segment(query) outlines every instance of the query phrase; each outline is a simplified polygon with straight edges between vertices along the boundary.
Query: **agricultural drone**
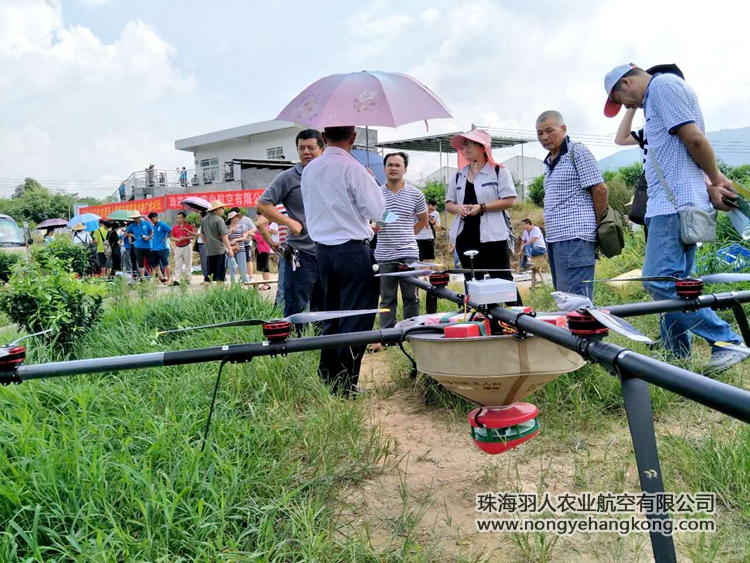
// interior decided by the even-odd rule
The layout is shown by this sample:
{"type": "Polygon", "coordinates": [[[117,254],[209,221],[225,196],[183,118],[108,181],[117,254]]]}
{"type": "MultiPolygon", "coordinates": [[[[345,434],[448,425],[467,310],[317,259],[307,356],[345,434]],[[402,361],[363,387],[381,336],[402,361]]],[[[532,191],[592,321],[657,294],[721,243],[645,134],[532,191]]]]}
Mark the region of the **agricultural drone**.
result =
{"type": "MultiPolygon", "coordinates": [[[[206,428],[207,436],[223,365],[251,361],[256,357],[371,344],[396,345],[411,344],[413,369],[426,373],[453,392],[479,405],[469,415],[470,433],[477,447],[490,454],[500,454],[529,440],[539,433],[536,406],[520,401],[560,375],[577,370],[588,361],[601,365],[620,381],[642,490],[651,495],[665,492],[658,455],[648,384],[653,384],[742,421],[750,423],[750,392],[637,353],[605,340],[610,330],[633,340],[648,343],[653,342],[622,318],[704,308],[732,309],[746,345],[750,343],[750,328],[741,303],[750,302],[750,290],[702,295],[703,283],[747,281],[747,274],[720,274],[721,278],[676,280],[679,299],[598,308],[585,298],[567,294],[555,295],[562,312],[549,313],[535,312],[528,308],[503,306],[517,299],[515,282],[504,279],[476,279],[474,267],[455,273],[469,273],[464,295],[447,289],[452,271],[426,270],[434,264],[414,263],[399,272],[378,275],[396,276],[427,292],[428,314],[402,321],[394,328],[344,334],[292,338],[295,324],[330,320],[342,316],[377,314],[377,310],[304,313],[280,320],[242,320],[162,333],[246,325],[261,325],[265,340],[260,342],[23,366],[26,350],[16,342],[0,349],[0,383],[5,385],[34,379],[221,361],[206,428]],[[459,313],[437,314],[435,305],[438,298],[453,302],[463,309],[459,313]]],[[[662,563],[677,561],[672,536],[650,532],[655,561],[662,563]]],[[[648,520],[669,520],[669,513],[647,513],[648,520]]],[[[750,355],[750,348],[733,344],[731,348],[750,355]]]]}

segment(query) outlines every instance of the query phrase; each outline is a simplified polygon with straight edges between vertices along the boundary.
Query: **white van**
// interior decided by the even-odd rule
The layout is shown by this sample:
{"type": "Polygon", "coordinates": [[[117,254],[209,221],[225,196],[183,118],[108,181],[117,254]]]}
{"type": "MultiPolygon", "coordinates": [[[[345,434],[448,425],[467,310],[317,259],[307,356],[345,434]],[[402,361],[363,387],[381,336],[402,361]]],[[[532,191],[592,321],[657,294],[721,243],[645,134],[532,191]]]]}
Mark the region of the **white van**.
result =
{"type": "Polygon", "coordinates": [[[7,215],[0,214],[0,250],[11,252],[28,252],[28,247],[31,243],[31,236],[27,228],[24,229],[26,233],[19,227],[14,219],[7,215]]]}

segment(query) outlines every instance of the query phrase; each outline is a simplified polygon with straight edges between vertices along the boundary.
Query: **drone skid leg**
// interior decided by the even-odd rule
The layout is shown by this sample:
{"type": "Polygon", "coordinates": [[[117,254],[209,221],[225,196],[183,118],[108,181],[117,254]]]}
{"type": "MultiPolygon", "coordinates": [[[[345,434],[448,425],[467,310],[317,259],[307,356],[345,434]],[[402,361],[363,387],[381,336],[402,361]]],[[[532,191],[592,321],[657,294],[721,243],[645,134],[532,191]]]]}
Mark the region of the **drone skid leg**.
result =
{"type": "Polygon", "coordinates": [[[750,326],[746,314],[742,305],[740,302],[735,302],[732,306],[732,310],[735,318],[746,346],[750,346],[750,326]]]}
{"type": "MultiPolygon", "coordinates": [[[[644,493],[654,497],[653,507],[660,506],[655,498],[665,493],[658,455],[648,383],[638,378],[623,374],[620,377],[624,402],[638,469],[641,488],[644,493]]],[[[650,535],[655,563],[676,563],[676,555],[672,536],[662,534],[660,530],[673,530],[669,523],[670,517],[668,513],[647,513],[647,518],[652,524],[650,535]]]]}

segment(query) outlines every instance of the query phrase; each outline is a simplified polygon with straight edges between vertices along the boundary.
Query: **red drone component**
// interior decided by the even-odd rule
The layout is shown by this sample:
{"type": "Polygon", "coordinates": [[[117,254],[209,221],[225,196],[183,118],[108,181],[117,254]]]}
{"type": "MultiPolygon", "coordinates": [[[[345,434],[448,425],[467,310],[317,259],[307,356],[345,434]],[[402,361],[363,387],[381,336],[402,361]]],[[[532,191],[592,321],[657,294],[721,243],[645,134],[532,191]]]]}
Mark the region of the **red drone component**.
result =
{"type": "Polygon", "coordinates": [[[285,320],[272,320],[274,321],[269,321],[262,324],[262,332],[269,342],[282,342],[287,340],[291,333],[292,329],[292,323],[285,320]]]}
{"type": "Polygon", "coordinates": [[[703,281],[691,278],[687,278],[685,279],[680,279],[675,281],[675,286],[677,294],[679,297],[687,299],[692,298],[696,298],[702,295],[703,291],[703,281]]]}
{"type": "Polygon", "coordinates": [[[538,316],[537,319],[542,321],[559,327],[566,328],[567,326],[567,320],[565,316],[559,315],[557,316],[538,316]]]}
{"type": "Polygon", "coordinates": [[[24,362],[25,358],[25,346],[16,346],[5,350],[7,354],[0,357],[0,371],[3,371],[4,369],[13,367],[24,362]]]}
{"type": "Polygon", "coordinates": [[[450,274],[446,272],[440,273],[433,273],[429,275],[429,282],[432,286],[437,287],[443,287],[447,286],[450,280],[450,274]]]}
{"type": "Polygon", "coordinates": [[[537,406],[527,403],[515,403],[508,407],[481,407],[470,412],[468,417],[471,428],[471,435],[477,447],[486,453],[493,455],[499,454],[514,448],[536,436],[539,432],[539,425],[536,419],[538,412],[537,406]]]}
{"type": "Polygon", "coordinates": [[[481,328],[476,324],[471,324],[467,323],[465,324],[456,324],[445,327],[444,334],[446,338],[462,338],[477,337],[481,336],[481,328]]]}
{"type": "Polygon", "coordinates": [[[607,334],[609,329],[600,323],[592,316],[585,312],[573,311],[567,313],[567,321],[568,327],[571,333],[577,336],[588,337],[607,334]]]}

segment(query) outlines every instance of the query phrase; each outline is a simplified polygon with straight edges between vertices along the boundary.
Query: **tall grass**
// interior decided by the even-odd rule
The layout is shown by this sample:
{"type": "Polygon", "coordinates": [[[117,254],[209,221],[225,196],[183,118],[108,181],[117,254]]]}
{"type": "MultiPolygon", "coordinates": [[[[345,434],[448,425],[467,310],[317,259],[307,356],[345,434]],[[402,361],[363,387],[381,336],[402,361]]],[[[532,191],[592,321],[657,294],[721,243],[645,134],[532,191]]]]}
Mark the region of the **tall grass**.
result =
{"type": "MultiPolygon", "coordinates": [[[[364,425],[362,404],[333,398],[316,376],[317,354],[309,353],[280,358],[262,358],[245,365],[227,365],[206,452],[200,453],[200,439],[218,365],[207,364],[31,382],[0,390],[0,561],[349,561],[352,552],[374,561],[375,553],[358,535],[348,539],[338,534],[332,503],[341,485],[369,476],[389,454],[387,441],[364,425]]],[[[95,330],[75,345],[73,357],[92,357],[260,340],[259,329],[230,329],[183,335],[165,343],[153,340],[155,331],[180,325],[203,324],[245,317],[268,317],[279,313],[254,293],[235,290],[144,301],[119,300],[95,330]]],[[[52,356],[47,350],[32,349],[31,361],[44,361],[52,356]]]]}

